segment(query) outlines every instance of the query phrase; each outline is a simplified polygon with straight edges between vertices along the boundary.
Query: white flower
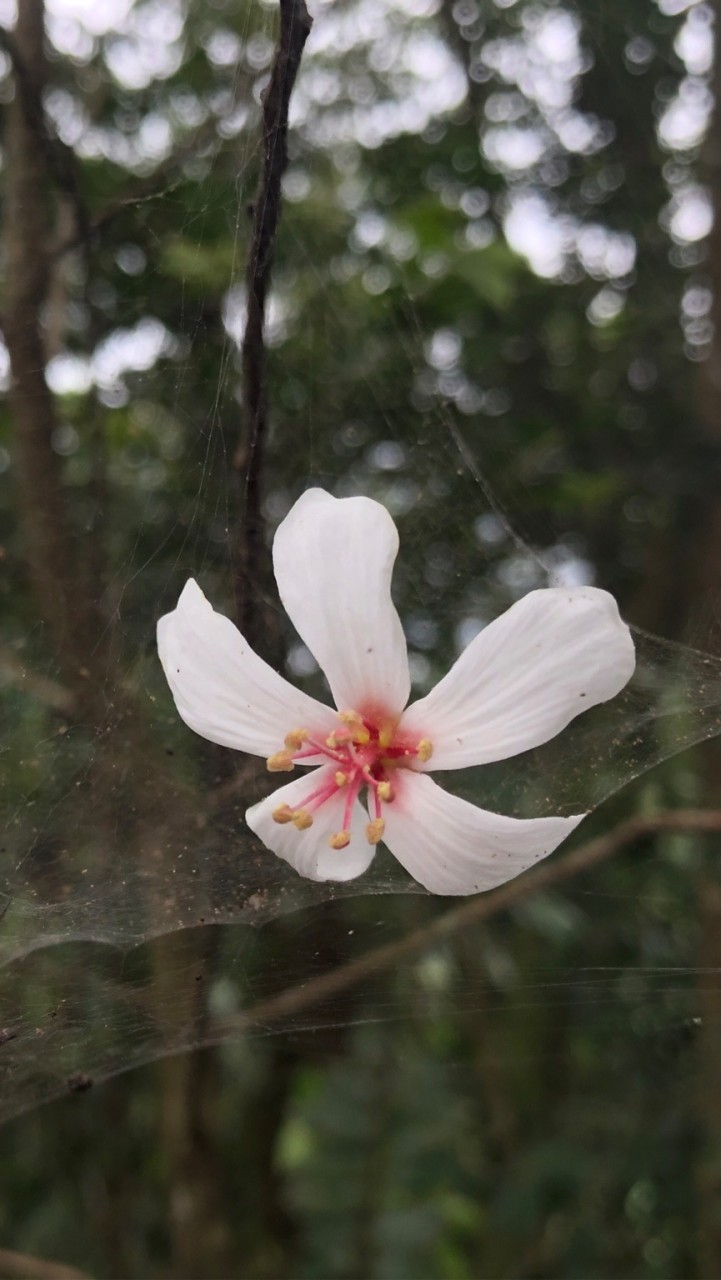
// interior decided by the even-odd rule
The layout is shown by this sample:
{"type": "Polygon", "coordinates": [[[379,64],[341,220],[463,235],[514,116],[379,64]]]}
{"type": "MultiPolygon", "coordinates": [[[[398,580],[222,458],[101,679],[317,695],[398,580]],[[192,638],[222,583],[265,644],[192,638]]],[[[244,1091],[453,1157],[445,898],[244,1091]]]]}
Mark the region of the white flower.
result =
{"type": "Polygon", "coordinates": [[[365,496],[338,500],[320,489],[307,490],[278,528],[272,550],[279,594],[297,630],[327,676],[337,711],[298,691],[251,650],[231,620],[215,612],[194,581],[188,581],[175,610],[158,623],[158,650],[179,714],[191,729],[215,743],[265,757],[271,772],[316,765],[247,811],[247,823],[266,845],[304,876],[316,880],[349,880],[368,869],[380,838],[415,879],[433,893],[461,895],[488,889],[510,879],[555,849],[584,815],[521,820],[488,812],[446,792],[431,779],[428,771],[479,765],[508,758],[550,740],[582,711],[619,693],[636,665],[633,642],[611,595],[594,588],[533,590],[477,635],[432,692],[406,709],[410,686],[406,642],[389,590],[399,537],[389,513],[365,496]]]}

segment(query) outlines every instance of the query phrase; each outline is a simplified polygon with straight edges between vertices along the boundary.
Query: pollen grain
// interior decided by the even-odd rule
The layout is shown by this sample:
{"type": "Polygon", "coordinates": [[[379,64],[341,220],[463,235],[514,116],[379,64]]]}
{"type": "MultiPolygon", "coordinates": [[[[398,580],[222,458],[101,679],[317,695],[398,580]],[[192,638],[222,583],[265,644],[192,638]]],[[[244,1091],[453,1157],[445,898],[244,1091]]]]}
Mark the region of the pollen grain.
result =
{"type": "Polygon", "coordinates": [[[335,850],[339,850],[348,846],[350,842],[350,832],[347,830],[342,830],[332,835],[329,839],[329,846],[335,850]]]}
{"type": "Polygon", "coordinates": [[[292,751],[287,749],[275,753],[268,757],[266,763],[267,770],[270,772],[291,772],[295,768],[292,751]]]}

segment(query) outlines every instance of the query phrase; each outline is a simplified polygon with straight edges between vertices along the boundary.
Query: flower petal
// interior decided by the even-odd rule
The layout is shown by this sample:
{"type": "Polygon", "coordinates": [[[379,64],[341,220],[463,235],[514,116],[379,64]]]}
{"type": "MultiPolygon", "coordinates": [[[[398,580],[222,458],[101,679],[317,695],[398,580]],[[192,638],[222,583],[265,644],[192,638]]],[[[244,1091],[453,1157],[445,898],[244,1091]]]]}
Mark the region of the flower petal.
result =
{"type": "Polygon", "coordinates": [[[522,820],[488,812],[443,790],[427,775],[409,770],[399,771],[397,793],[393,802],[384,806],[385,830],[384,839],[389,849],[416,881],[435,894],[465,895],[493,888],[516,876],[555,849],[574,829],[585,815],[569,817],[550,817],[522,820]]]}
{"type": "Polygon", "coordinates": [[[427,696],[411,706],[403,716],[400,729],[410,737],[427,738],[434,744],[429,769],[451,769],[505,759],[548,741],[581,712],[616,695],[630,679],[635,665],[634,645],[628,628],[621,619],[614,598],[597,588],[549,588],[530,592],[480,633],[465,650],[448,673],[427,696]]]}
{"type": "Polygon", "coordinates": [[[406,642],[390,593],[392,570],[398,547],[398,534],[390,515],[380,504],[363,496],[337,500],[321,489],[312,489],[303,494],[277,530],[273,550],[275,572],[281,599],[297,630],[326,675],[337,706],[340,710],[377,711],[390,716],[398,716],[408,700],[410,684],[406,642]]]}
{"type": "Polygon", "coordinates": [[[267,847],[290,864],[302,876],[317,881],[354,879],[368,869],[374,857],[375,847],[367,842],[364,831],[369,818],[359,802],[355,801],[350,828],[351,840],[348,846],[339,850],[331,849],[328,843],[330,836],[342,829],[345,803],[343,792],[339,791],[314,812],[313,826],[299,832],[292,823],[278,824],[272,818],[274,809],[286,804],[292,809],[302,807],[304,798],[315,788],[334,775],[334,767],[324,767],[295,779],[246,811],[246,821],[267,847]]]}
{"type": "Polygon", "coordinates": [[[159,619],[157,630],[158,652],[180,716],[192,730],[215,743],[265,757],[283,748],[285,735],[297,727],[325,736],[338,726],[334,711],[297,690],[267,664],[248,645],[231,620],[216,612],[192,578],[185,586],[175,610],[159,619]]]}

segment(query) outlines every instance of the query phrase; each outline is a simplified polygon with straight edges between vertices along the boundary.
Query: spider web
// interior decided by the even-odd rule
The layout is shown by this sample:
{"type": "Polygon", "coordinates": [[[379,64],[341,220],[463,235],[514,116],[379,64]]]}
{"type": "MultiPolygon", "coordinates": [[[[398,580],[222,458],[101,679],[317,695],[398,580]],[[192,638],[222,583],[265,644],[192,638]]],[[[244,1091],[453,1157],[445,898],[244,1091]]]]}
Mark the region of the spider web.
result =
{"type": "MultiPolygon", "coordinates": [[[[94,391],[107,410],[126,411],[130,437],[113,468],[117,496],[138,520],[114,567],[113,607],[120,614],[105,685],[106,719],[91,732],[70,717],[57,667],[41,634],[11,633],[4,662],[7,739],[3,785],[0,1062],[2,1118],[163,1055],[246,1035],[331,1026],[336,1015],[331,999],[284,1014],[281,994],[402,933],[406,920],[392,905],[406,894],[425,901],[423,918],[431,919],[437,907],[382,849],[365,877],[345,884],[307,883],[256,841],[243,822],[244,807],[268,788],[261,766],[199,741],[178,721],[154,651],[154,624],[192,573],[217,605],[230,610],[226,541],[233,514],[233,471],[224,423],[238,408],[237,345],[243,325],[242,252],[245,234],[238,211],[224,276],[222,349],[193,452],[184,457],[180,437],[194,419],[185,394],[198,391],[186,334],[201,326],[202,293],[193,297],[209,224],[219,213],[210,198],[186,216],[171,244],[185,338],[152,315],[153,269],[131,238],[119,248],[128,280],[149,270],[131,323],[119,325],[88,353],[69,347],[50,362],[49,383],[60,397],[94,391]],[[289,930],[296,941],[292,969],[276,958],[289,930]]],[[[415,272],[419,235],[383,216],[364,196],[359,152],[405,134],[422,136],[431,153],[439,122],[463,103],[457,63],[428,33],[437,8],[420,3],[355,4],[339,15],[320,5],[294,108],[300,151],[286,182],[288,237],[271,306],[270,343],[281,351],[298,335],[302,316],[290,285],[295,266],[324,299],[309,348],[325,349],[319,370],[306,366],[304,344],[290,357],[264,482],[266,520],[273,527],[307,483],[324,483],[338,494],[367,493],[388,505],[402,533],[395,594],[410,642],[415,697],[431,686],[474,632],[530,587],[593,580],[594,571],[578,541],[543,516],[527,534],[518,515],[531,488],[502,503],[513,470],[514,444],[499,429],[487,451],[488,426],[501,421],[504,391],[459,372],[458,334],[450,324],[427,333],[415,272]],[[316,263],[312,231],[299,225],[312,167],[336,150],[336,194],[353,212],[354,269],[371,297],[383,297],[394,269],[405,306],[378,312],[394,342],[399,394],[414,393],[413,426],[379,395],[376,378],[360,367],[346,378],[357,411],[325,375],[353,347],[353,322],[332,282],[348,279],[350,252],[337,255],[330,275],[316,263]],[[333,72],[359,82],[345,107],[334,110],[333,72]],[[394,80],[381,54],[387,38],[402,51],[404,71],[394,80]],[[370,109],[360,60],[362,54],[384,87],[370,109]]],[[[712,655],[635,630],[638,672],[620,698],[581,717],[548,746],[500,765],[447,777],[448,788],[488,808],[516,815],[588,811],[660,763],[721,731],[721,663],[712,655]]],[[[142,64],[172,6],[146,5],[131,13],[103,51],[128,94],[142,86],[142,64]]],[[[258,122],[244,98],[249,83],[230,80],[214,133],[231,133],[242,160],[235,192],[239,211],[253,191],[258,122]]],[[[122,154],[123,137],[77,118],[58,88],[54,101],[61,135],[87,157],[109,151],[131,171],[138,153],[122,154]]],[[[484,288],[503,294],[518,264],[492,255],[490,228],[477,191],[467,246],[484,257],[484,288]]],[[[271,608],[293,679],[323,698],[322,678],[282,617],[269,586],[258,603],[271,608]]],[[[596,279],[599,315],[623,286],[624,238],[607,231],[596,279]]],[[[255,99],[272,50],[270,11],[244,32],[255,99]]],[[[82,60],[87,27],[57,4],[49,30],[59,52],[82,60]]],[[[515,39],[518,76],[544,69],[542,22],[515,39]]],[[[592,272],[593,249],[567,221],[558,230],[557,253],[592,272]]],[[[216,135],[211,146],[198,141],[188,162],[199,184],[222,164],[216,135]]],[[[215,69],[231,66],[239,37],[224,29],[207,36],[215,69]]],[[[507,232],[522,238],[524,194],[510,183],[507,232]]],[[[82,471],[78,431],[67,425],[57,450],[82,471]]],[[[152,171],[163,143],[157,120],[138,171],[152,171]]],[[[151,204],[144,212],[144,241],[164,249],[151,204]]],[[[485,144],[490,156],[522,144],[491,130],[485,144]]],[[[441,279],[449,264],[425,249],[426,280],[441,279]]],[[[456,1007],[475,1007],[472,989],[450,992],[456,1007]]],[[[509,54],[489,40],[486,66],[509,54]]],[[[371,334],[362,354],[383,365],[371,334]]],[[[172,180],[157,195],[173,205],[172,180]]],[[[546,74],[559,73],[547,49],[546,74]]],[[[148,68],[148,82],[171,71],[148,68]]],[[[164,53],[172,64],[172,25],[164,53]]]]}

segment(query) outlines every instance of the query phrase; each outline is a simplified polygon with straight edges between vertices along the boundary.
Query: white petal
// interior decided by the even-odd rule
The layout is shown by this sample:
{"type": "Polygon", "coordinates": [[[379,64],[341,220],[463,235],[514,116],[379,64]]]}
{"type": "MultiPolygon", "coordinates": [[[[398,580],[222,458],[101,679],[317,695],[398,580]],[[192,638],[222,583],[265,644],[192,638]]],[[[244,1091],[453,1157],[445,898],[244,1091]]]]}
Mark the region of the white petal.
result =
{"type": "Polygon", "coordinates": [[[338,709],[398,716],[408,700],[410,682],[406,645],[400,621],[391,599],[390,585],[399,536],[390,515],[380,504],[363,496],[337,500],[319,488],[305,492],[278,528],[273,547],[274,567],[281,599],[295,627],[325,673],[338,709]]]}
{"type": "Polygon", "coordinates": [[[490,889],[516,876],[555,849],[573,830],[585,815],[521,820],[485,811],[443,790],[427,775],[409,770],[398,770],[396,799],[384,806],[385,843],[397,859],[418,882],[435,894],[464,895],[490,889]]]}
{"type": "Polygon", "coordinates": [[[403,716],[401,729],[411,737],[431,739],[434,751],[427,769],[450,769],[505,759],[550,740],[583,710],[616,696],[631,677],[635,664],[635,650],[629,630],[620,618],[615,600],[607,592],[594,588],[550,588],[530,592],[475,637],[445,677],[426,697],[411,706],[403,716]]]}
{"type": "Polygon", "coordinates": [[[305,797],[326,779],[331,779],[335,771],[334,767],[323,767],[296,779],[249,809],[246,814],[246,821],[267,847],[290,864],[302,876],[317,881],[354,879],[365,871],[373,860],[376,848],[367,842],[364,831],[369,818],[359,802],[355,802],[350,826],[351,842],[345,849],[332,850],[328,843],[330,836],[342,829],[345,803],[342,789],[315,811],[313,826],[300,832],[292,823],[278,824],[272,818],[273,811],[284,803],[294,809],[302,806],[305,797]]]}
{"type": "Polygon", "coordinates": [[[231,620],[214,611],[195,581],[189,580],[181,594],[176,609],[159,620],[157,630],[158,652],[180,716],[192,730],[215,743],[265,757],[283,748],[285,735],[298,727],[325,736],[338,726],[334,711],[297,690],[267,664],[248,645],[231,620]]]}

